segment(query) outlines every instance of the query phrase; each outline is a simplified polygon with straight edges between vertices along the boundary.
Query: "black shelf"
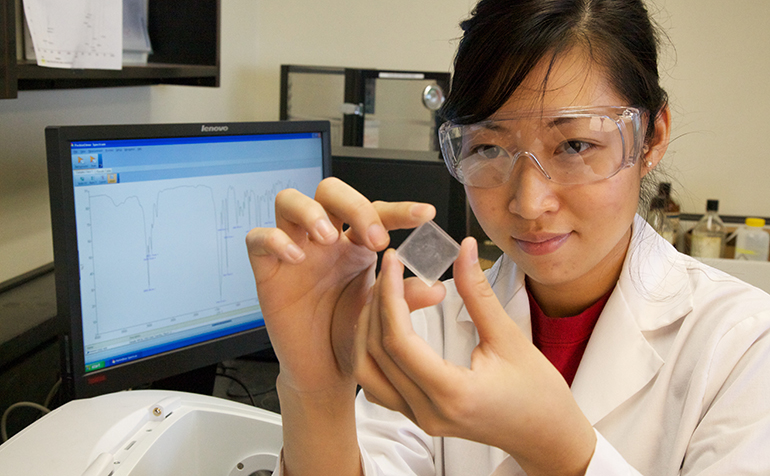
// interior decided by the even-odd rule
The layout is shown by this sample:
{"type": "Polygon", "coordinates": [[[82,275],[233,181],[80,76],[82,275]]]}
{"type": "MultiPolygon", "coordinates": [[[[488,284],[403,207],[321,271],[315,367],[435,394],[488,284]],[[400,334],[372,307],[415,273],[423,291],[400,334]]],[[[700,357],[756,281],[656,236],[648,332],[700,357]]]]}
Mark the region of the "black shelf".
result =
{"type": "Polygon", "coordinates": [[[78,69],[62,70],[51,68],[45,68],[29,63],[16,65],[18,90],[62,89],[128,86],[159,84],[174,84],[215,87],[219,85],[219,70],[218,66],[166,64],[157,64],[151,63],[146,65],[124,66],[122,70],[88,70],[78,69]]]}

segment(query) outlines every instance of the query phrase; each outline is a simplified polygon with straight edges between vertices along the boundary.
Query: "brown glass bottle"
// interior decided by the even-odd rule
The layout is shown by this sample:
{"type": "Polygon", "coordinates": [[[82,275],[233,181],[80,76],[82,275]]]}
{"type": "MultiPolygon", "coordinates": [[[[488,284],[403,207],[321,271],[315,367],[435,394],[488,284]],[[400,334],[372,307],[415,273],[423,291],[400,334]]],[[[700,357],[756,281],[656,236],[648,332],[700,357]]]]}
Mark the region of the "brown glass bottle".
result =
{"type": "Polygon", "coordinates": [[[667,182],[659,183],[658,196],[663,198],[665,203],[663,208],[665,214],[671,223],[674,230],[674,245],[676,246],[680,232],[680,205],[672,198],[672,192],[671,183],[667,182]]]}

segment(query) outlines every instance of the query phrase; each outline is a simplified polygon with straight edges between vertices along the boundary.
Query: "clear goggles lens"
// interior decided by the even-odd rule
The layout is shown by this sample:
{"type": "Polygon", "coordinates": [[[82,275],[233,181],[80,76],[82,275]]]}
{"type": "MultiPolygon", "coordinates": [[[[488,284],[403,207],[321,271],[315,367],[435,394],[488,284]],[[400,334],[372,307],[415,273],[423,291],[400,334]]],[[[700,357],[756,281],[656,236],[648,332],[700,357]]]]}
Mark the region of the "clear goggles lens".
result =
{"type": "Polygon", "coordinates": [[[525,114],[502,115],[477,123],[467,125],[443,124],[438,133],[444,159],[451,174],[463,184],[474,187],[487,188],[497,187],[508,181],[519,158],[529,158],[548,179],[560,184],[585,184],[609,178],[624,168],[635,164],[643,145],[640,110],[629,107],[601,107],[597,108],[569,108],[525,114]]]}

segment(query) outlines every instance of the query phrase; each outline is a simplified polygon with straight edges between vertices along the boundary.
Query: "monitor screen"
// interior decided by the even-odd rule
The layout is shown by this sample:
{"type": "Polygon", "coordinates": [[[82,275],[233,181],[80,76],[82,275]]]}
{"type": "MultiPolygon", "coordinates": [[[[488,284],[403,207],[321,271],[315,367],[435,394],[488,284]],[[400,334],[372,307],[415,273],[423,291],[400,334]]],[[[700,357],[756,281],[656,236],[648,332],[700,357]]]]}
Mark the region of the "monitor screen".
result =
{"type": "Polygon", "coordinates": [[[71,397],[90,396],[137,386],[269,347],[244,238],[251,228],[275,226],[274,199],[279,190],[292,187],[312,197],[319,182],[329,174],[330,162],[328,121],[259,123],[87,126],[50,127],[46,128],[58,313],[63,322],[63,384],[71,397]]]}

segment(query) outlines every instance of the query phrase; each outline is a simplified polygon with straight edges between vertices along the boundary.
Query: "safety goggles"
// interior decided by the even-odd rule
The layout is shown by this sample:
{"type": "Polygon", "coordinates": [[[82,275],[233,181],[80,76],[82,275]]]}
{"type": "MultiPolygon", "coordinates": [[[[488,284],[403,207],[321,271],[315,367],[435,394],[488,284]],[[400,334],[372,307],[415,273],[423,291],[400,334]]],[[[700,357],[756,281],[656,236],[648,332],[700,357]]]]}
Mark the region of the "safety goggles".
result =
{"type": "Polygon", "coordinates": [[[547,179],[560,184],[585,184],[612,177],[624,168],[634,166],[643,147],[643,138],[641,111],[631,107],[584,107],[558,109],[496,116],[474,124],[458,125],[446,122],[439,128],[439,139],[444,159],[451,174],[463,184],[474,187],[491,188],[499,186],[508,181],[519,158],[530,158],[547,179]]]}

